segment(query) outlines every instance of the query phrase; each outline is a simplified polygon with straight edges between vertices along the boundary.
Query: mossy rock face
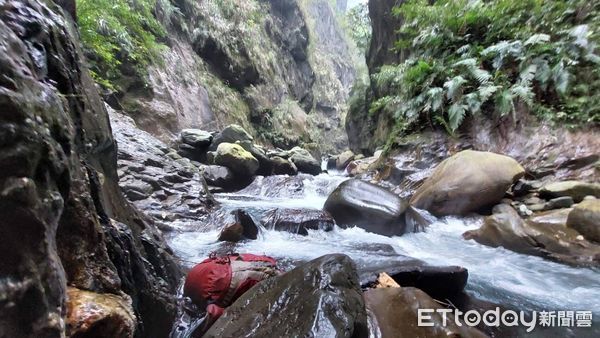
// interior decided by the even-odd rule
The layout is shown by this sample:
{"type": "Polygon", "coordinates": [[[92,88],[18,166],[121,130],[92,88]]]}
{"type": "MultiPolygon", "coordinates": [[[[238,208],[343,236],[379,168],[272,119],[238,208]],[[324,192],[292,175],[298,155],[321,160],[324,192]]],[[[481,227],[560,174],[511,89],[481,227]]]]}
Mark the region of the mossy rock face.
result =
{"type": "Polygon", "coordinates": [[[433,173],[415,193],[411,200],[411,205],[418,208],[427,210],[436,216],[461,215],[477,211],[485,207],[494,205],[501,200],[511,185],[524,175],[525,171],[521,165],[512,158],[494,153],[467,150],[458,153],[440,163],[433,173]]]}
{"type": "Polygon", "coordinates": [[[572,197],[575,202],[580,202],[587,196],[593,196],[600,199],[600,183],[588,183],[580,181],[563,181],[561,182],[556,182],[545,185],[540,192],[541,196],[544,197],[554,198],[567,196],[572,197]]]}
{"type": "Polygon", "coordinates": [[[215,160],[215,164],[225,166],[241,177],[250,177],[255,174],[259,167],[259,162],[252,154],[244,149],[239,144],[225,143],[221,143],[218,147],[216,153],[214,160],[215,160]]]}
{"type": "Polygon", "coordinates": [[[567,220],[567,225],[568,227],[576,230],[583,235],[586,239],[597,242],[600,242],[600,199],[593,199],[587,200],[587,199],[575,206],[573,210],[569,214],[567,220]]]}

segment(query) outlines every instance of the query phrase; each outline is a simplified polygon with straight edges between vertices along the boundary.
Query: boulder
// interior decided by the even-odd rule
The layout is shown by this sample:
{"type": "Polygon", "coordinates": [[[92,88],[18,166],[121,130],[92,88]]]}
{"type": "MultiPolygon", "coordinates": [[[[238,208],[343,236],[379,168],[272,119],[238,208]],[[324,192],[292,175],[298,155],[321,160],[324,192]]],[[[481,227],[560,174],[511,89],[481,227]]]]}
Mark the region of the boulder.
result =
{"type": "Polygon", "coordinates": [[[319,175],[322,171],[320,163],[306,150],[299,147],[294,147],[291,151],[290,161],[298,168],[298,171],[314,175],[319,175]]]}
{"type": "Polygon", "coordinates": [[[568,227],[576,230],[587,239],[596,242],[600,242],[600,199],[587,199],[576,205],[568,215],[567,221],[566,223],[568,227]]]}
{"type": "Polygon", "coordinates": [[[214,158],[215,164],[227,167],[236,174],[242,177],[251,177],[255,174],[259,167],[259,162],[254,156],[239,145],[230,143],[221,143],[218,147],[214,158]]]}
{"type": "Polygon", "coordinates": [[[183,129],[180,134],[179,139],[181,143],[189,145],[196,148],[204,148],[208,147],[211,143],[213,139],[213,135],[209,132],[198,129],[183,129]]]}
{"type": "Polygon", "coordinates": [[[286,231],[297,234],[304,235],[308,235],[308,230],[320,230],[329,231],[333,230],[335,223],[330,214],[324,211],[319,210],[297,209],[275,209],[268,212],[263,218],[261,222],[267,229],[281,231],[286,231]]]}
{"type": "Polygon", "coordinates": [[[103,294],[82,290],[72,287],[67,287],[67,311],[66,322],[67,336],[72,337],[133,337],[136,325],[136,318],[132,306],[130,297],[126,295],[103,294]]]}
{"type": "Polygon", "coordinates": [[[215,151],[221,143],[235,143],[238,141],[248,141],[252,142],[253,138],[244,128],[236,124],[233,124],[228,126],[215,136],[209,150],[215,151]]]}
{"type": "Polygon", "coordinates": [[[259,175],[266,176],[271,175],[273,169],[273,165],[271,160],[267,157],[266,153],[263,149],[249,141],[238,141],[236,143],[243,147],[247,151],[253,155],[259,162],[259,167],[256,174],[259,175]]]}
{"type": "Polygon", "coordinates": [[[298,171],[297,167],[290,161],[279,156],[271,157],[272,169],[272,175],[297,175],[298,171]]]}
{"type": "Polygon", "coordinates": [[[545,210],[550,210],[564,208],[570,208],[574,203],[573,199],[569,196],[562,196],[564,197],[560,197],[554,198],[548,201],[545,205],[545,210]]]}
{"type": "Polygon", "coordinates": [[[415,260],[408,260],[383,269],[380,267],[373,269],[368,269],[361,274],[361,286],[368,287],[375,283],[379,274],[383,272],[387,273],[396,283],[403,287],[415,287],[424,291],[429,295],[437,299],[445,299],[450,298],[462,292],[467,284],[468,276],[468,271],[464,267],[454,266],[430,266],[421,261],[415,260]]]}
{"type": "Polygon", "coordinates": [[[355,154],[351,151],[349,150],[342,153],[337,157],[336,162],[336,168],[339,170],[345,170],[345,169],[349,163],[355,159],[355,154]]]}
{"type": "Polygon", "coordinates": [[[219,187],[226,189],[228,189],[235,186],[235,178],[233,172],[228,168],[223,166],[213,165],[208,165],[203,168],[202,174],[208,185],[219,187]]]}
{"type": "Polygon", "coordinates": [[[388,190],[367,182],[355,179],[350,179],[340,184],[329,196],[324,206],[324,210],[330,213],[338,225],[343,226],[358,226],[370,232],[376,233],[388,236],[405,234],[406,226],[403,215],[409,204],[388,190]]]}
{"type": "Polygon", "coordinates": [[[256,240],[259,232],[259,231],[257,226],[251,216],[243,210],[238,209],[232,212],[234,217],[233,222],[228,224],[224,226],[219,236],[218,240],[221,241],[233,242],[237,242],[245,238],[256,240]]]}
{"type": "Polygon", "coordinates": [[[466,150],[460,152],[445,160],[436,167],[432,174],[415,193],[411,200],[411,205],[421,209],[427,210],[436,216],[459,215],[464,215],[498,203],[503,197],[512,184],[524,175],[524,169],[512,158],[494,153],[466,150]]]}
{"type": "Polygon", "coordinates": [[[365,308],[354,262],[346,255],[334,254],[320,257],[279,276],[263,281],[238,298],[213,325],[203,337],[210,337],[367,337],[368,333],[365,308]]]}
{"type": "Polygon", "coordinates": [[[545,198],[553,198],[567,196],[571,197],[577,203],[582,201],[587,195],[595,196],[596,198],[600,198],[600,183],[589,183],[578,181],[564,181],[560,182],[556,182],[545,185],[540,191],[540,195],[545,198]]]}
{"type": "Polygon", "coordinates": [[[379,337],[409,338],[416,337],[488,337],[484,333],[474,328],[464,325],[459,326],[455,324],[455,319],[453,314],[449,312],[447,321],[443,320],[442,314],[437,312],[427,313],[432,318],[426,321],[433,324],[429,326],[418,326],[418,309],[444,309],[441,305],[423,291],[412,287],[402,287],[400,288],[386,288],[370,289],[364,292],[365,303],[370,315],[374,322],[373,326],[377,327],[380,333],[379,337]]]}
{"type": "Polygon", "coordinates": [[[576,231],[567,227],[563,224],[558,224],[554,222],[532,221],[524,221],[513,208],[507,205],[497,205],[494,214],[486,218],[482,227],[476,230],[468,231],[462,236],[466,239],[473,239],[482,244],[494,247],[503,247],[509,250],[524,254],[538,256],[562,263],[578,266],[600,266],[600,246],[587,241],[576,231]]]}

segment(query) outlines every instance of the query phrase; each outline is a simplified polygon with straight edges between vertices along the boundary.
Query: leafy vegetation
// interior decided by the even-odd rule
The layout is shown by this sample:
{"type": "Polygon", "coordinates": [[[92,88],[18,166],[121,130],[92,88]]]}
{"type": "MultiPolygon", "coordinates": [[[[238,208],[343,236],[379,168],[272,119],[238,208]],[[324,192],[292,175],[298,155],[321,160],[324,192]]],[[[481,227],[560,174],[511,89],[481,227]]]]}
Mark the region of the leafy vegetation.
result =
{"type": "Polygon", "coordinates": [[[580,0],[551,1],[537,0],[438,0],[432,6],[428,0],[411,0],[394,9],[394,14],[404,17],[405,24],[400,30],[396,48],[410,51],[410,57],[400,64],[382,67],[378,73],[372,75],[372,84],[379,97],[368,107],[371,114],[385,113],[393,115],[402,130],[415,129],[428,123],[436,123],[445,127],[449,133],[455,133],[468,115],[485,114],[502,117],[523,112],[531,112],[542,118],[572,126],[600,123],[600,57],[596,46],[599,41],[600,3],[580,0]]]}
{"type": "Polygon", "coordinates": [[[347,11],[345,23],[350,36],[354,41],[361,52],[365,54],[370,42],[372,32],[371,31],[371,27],[367,4],[361,3],[347,11]]]}
{"type": "MultiPolygon", "coordinates": [[[[134,66],[134,71],[143,74],[147,65],[156,58],[163,45],[156,40],[164,37],[166,33],[163,26],[154,16],[156,0],[77,0],[77,14],[81,37],[85,48],[90,56],[91,72],[96,81],[110,89],[115,89],[114,82],[121,77],[122,71],[119,67],[125,62],[134,66]]],[[[170,20],[176,13],[174,8],[168,0],[159,0],[164,18],[170,20]]]]}

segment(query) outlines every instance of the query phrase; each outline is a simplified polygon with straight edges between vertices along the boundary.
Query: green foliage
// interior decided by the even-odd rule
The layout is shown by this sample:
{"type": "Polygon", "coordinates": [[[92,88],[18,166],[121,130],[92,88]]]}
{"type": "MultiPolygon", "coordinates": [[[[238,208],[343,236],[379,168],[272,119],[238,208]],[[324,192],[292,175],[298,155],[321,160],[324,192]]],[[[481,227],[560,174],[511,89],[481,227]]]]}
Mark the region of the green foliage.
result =
{"type": "MultiPolygon", "coordinates": [[[[120,65],[124,62],[134,65],[136,71],[143,74],[150,61],[156,58],[162,46],[156,39],[165,37],[165,31],[162,25],[153,15],[157,0],[77,0],[77,15],[81,38],[90,58],[92,76],[101,84],[110,89],[114,89],[114,83],[121,75],[120,65]]],[[[166,6],[169,0],[160,0],[165,18],[170,18],[175,14],[172,6],[166,6]]]]}
{"type": "Polygon", "coordinates": [[[436,122],[454,134],[467,116],[483,113],[501,116],[527,111],[535,113],[542,118],[572,126],[600,122],[600,57],[597,52],[597,44],[600,39],[600,3],[580,0],[549,1],[539,0],[438,0],[432,6],[428,0],[411,0],[394,9],[394,14],[403,16],[405,23],[398,33],[400,37],[395,48],[409,50],[411,56],[401,64],[382,67],[378,73],[372,75],[372,82],[379,98],[371,104],[370,112],[374,114],[383,111],[394,116],[409,130],[418,128],[425,121],[436,122]]]}
{"type": "Polygon", "coordinates": [[[355,42],[360,51],[364,54],[369,46],[372,32],[371,31],[371,27],[367,4],[362,3],[348,10],[346,14],[346,25],[350,36],[355,42]]]}

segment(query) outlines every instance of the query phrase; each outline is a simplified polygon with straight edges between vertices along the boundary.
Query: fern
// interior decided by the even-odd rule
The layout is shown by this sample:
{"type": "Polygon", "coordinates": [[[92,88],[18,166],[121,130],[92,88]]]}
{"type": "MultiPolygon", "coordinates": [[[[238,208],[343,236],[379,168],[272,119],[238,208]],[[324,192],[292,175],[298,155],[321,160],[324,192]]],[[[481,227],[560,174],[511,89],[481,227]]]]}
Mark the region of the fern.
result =
{"type": "Polygon", "coordinates": [[[446,94],[448,99],[453,102],[457,102],[461,95],[462,95],[463,89],[463,85],[468,82],[466,79],[459,75],[444,83],[444,88],[448,89],[447,90],[447,94],[446,94]]]}

